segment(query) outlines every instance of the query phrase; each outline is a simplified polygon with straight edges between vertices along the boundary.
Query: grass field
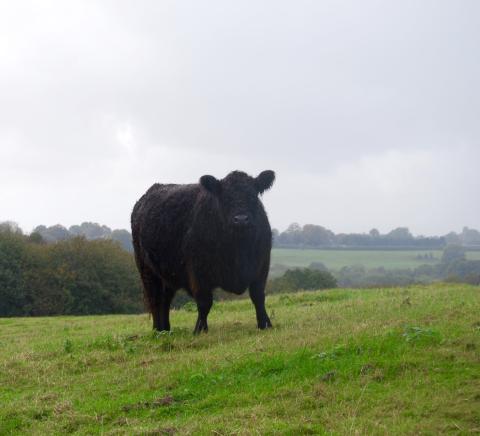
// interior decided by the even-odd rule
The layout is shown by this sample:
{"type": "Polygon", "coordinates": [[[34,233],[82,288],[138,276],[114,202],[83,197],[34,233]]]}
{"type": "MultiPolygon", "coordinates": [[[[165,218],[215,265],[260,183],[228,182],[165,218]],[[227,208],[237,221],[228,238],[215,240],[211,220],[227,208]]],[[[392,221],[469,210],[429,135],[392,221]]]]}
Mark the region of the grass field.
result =
{"type": "Polygon", "coordinates": [[[260,332],[254,326],[254,312],[248,300],[215,304],[210,317],[210,332],[197,337],[191,335],[196,313],[184,310],[174,311],[172,317],[173,333],[153,335],[147,316],[109,316],[0,319],[0,434],[219,434],[438,434],[442,433],[471,434],[480,432],[480,288],[460,285],[437,285],[387,290],[339,290],[294,294],[269,297],[267,303],[275,328],[260,332]]]}
{"type": "MultiPolygon", "coordinates": [[[[339,269],[345,266],[358,265],[362,265],[368,268],[383,267],[389,269],[414,268],[423,264],[433,264],[439,261],[442,255],[442,251],[428,250],[421,250],[417,251],[411,250],[386,251],[366,250],[330,250],[300,249],[282,249],[276,248],[272,250],[272,265],[279,264],[291,267],[306,267],[313,262],[322,262],[328,269],[339,269]],[[431,252],[435,258],[432,260],[418,259],[417,256],[426,254],[431,252]]],[[[467,259],[476,260],[480,260],[480,251],[467,252],[467,259]]]]}

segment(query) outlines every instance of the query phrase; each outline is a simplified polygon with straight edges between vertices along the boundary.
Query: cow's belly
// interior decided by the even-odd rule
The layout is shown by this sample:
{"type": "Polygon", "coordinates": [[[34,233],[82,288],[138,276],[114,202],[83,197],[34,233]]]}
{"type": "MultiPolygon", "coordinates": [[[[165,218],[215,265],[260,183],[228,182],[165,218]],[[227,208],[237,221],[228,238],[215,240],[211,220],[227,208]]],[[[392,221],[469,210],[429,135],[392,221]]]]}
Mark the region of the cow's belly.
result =
{"type": "Polygon", "coordinates": [[[238,294],[244,293],[251,284],[256,280],[258,273],[258,262],[245,259],[219,259],[213,258],[208,263],[198,262],[203,259],[199,257],[192,259],[192,265],[189,269],[187,260],[187,272],[189,272],[189,279],[192,289],[207,290],[211,290],[215,288],[220,288],[227,292],[238,294]]]}
{"type": "Polygon", "coordinates": [[[238,295],[244,293],[254,280],[253,274],[231,274],[230,277],[225,277],[219,287],[228,292],[234,293],[238,295]]]}
{"type": "Polygon", "coordinates": [[[235,285],[237,286],[232,285],[220,286],[221,288],[222,289],[227,292],[237,294],[235,295],[240,295],[244,293],[249,285],[249,284],[243,284],[239,285],[235,285]]]}

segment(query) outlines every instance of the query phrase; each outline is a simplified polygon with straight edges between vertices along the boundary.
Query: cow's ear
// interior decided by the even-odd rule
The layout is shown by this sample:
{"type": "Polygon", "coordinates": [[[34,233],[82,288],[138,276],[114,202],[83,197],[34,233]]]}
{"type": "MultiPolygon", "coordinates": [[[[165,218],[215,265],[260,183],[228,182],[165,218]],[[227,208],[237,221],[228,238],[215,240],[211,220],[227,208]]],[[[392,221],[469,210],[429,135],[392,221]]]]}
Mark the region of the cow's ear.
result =
{"type": "Polygon", "coordinates": [[[205,175],[200,178],[200,184],[208,191],[215,195],[219,194],[221,190],[221,185],[220,181],[215,178],[214,176],[209,175],[205,175]]]}
{"type": "Polygon", "coordinates": [[[261,194],[265,191],[271,188],[273,184],[275,179],[275,175],[274,171],[268,170],[262,172],[257,176],[255,180],[255,184],[257,191],[261,194]]]}

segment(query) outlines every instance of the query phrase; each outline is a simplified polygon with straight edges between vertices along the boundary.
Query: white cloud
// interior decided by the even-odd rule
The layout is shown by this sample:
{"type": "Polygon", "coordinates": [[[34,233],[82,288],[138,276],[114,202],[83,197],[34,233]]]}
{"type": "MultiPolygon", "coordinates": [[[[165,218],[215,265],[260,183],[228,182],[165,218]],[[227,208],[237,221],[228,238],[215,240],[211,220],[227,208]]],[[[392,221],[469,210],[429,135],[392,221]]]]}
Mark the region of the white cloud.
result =
{"type": "Polygon", "coordinates": [[[365,2],[211,1],[207,4],[192,1],[170,2],[143,1],[141,7],[130,1],[77,2],[21,1],[0,2],[0,220],[13,219],[29,230],[37,224],[74,223],[89,219],[113,226],[127,227],[132,204],[152,182],[191,182],[207,172],[221,177],[236,168],[255,174],[267,168],[277,170],[277,184],[265,197],[273,224],[281,229],[292,221],[320,223],[338,231],[362,231],[374,226],[387,230],[400,224],[428,234],[466,226],[478,227],[479,206],[473,200],[477,183],[475,166],[479,159],[480,62],[476,53],[480,30],[476,21],[480,8],[477,2],[365,2]]]}
{"type": "Polygon", "coordinates": [[[278,178],[278,184],[270,204],[272,220],[282,227],[293,221],[321,224],[338,232],[366,232],[374,226],[385,232],[395,227],[408,226],[417,234],[446,233],[451,230],[460,230],[463,225],[478,226],[477,218],[480,212],[480,208],[475,200],[478,193],[477,163],[480,159],[480,148],[461,146],[454,148],[443,148],[408,150],[390,150],[383,153],[363,157],[354,161],[349,161],[317,174],[306,174],[298,173],[278,178]],[[288,201],[289,209],[284,208],[281,203],[282,198],[288,201]],[[297,217],[308,217],[302,221],[297,217]]]}

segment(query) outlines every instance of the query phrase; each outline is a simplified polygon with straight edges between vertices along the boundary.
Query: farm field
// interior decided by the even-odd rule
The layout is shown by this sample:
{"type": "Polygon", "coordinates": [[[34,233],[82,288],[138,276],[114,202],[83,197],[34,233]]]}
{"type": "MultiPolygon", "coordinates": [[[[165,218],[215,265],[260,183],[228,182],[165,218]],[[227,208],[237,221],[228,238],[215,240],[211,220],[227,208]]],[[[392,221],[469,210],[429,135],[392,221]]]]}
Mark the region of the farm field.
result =
{"type": "Polygon", "coordinates": [[[195,312],[180,310],[172,312],[173,332],[153,335],[147,315],[31,318],[0,319],[0,434],[216,434],[220,435],[235,434],[472,434],[480,431],[480,288],[471,286],[442,284],[433,286],[390,289],[338,290],[269,296],[266,308],[272,316],[273,330],[259,331],[255,328],[254,311],[249,300],[215,303],[209,319],[210,332],[194,338],[191,333],[196,316],[195,312]]]}
{"type": "MultiPolygon", "coordinates": [[[[434,264],[440,260],[442,255],[442,251],[434,250],[387,250],[383,251],[371,250],[326,250],[304,249],[291,249],[273,248],[271,265],[279,264],[291,267],[306,267],[313,262],[322,262],[328,269],[339,269],[345,266],[358,265],[362,265],[368,268],[382,267],[389,269],[414,268],[424,264],[434,264]],[[424,255],[430,253],[433,255],[434,259],[417,259],[417,255],[424,255]]],[[[473,251],[466,254],[468,260],[480,260],[480,251],[473,251]]]]}

